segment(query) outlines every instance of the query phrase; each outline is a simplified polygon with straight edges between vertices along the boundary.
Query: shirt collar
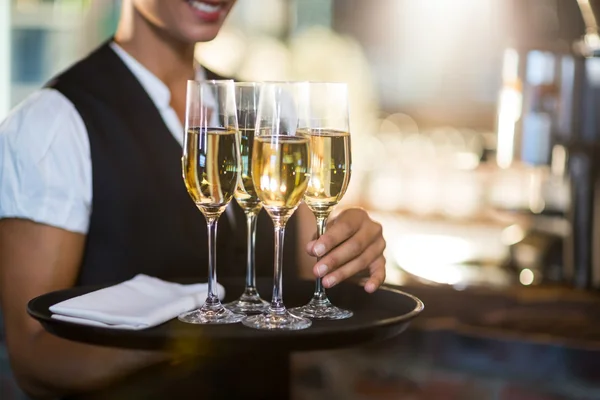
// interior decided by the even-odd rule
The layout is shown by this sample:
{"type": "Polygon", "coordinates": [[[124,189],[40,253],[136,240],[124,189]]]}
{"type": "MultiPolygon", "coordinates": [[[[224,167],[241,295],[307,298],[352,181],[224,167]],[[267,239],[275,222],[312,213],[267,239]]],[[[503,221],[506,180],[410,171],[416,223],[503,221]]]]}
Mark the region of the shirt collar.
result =
{"type": "MultiPolygon", "coordinates": [[[[166,85],[157,77],[121,47],[113,41],[109,44],[112,49],[121,59],[137,79],[148,94],[158,110],[164,110],[170,108],[170,91],[166,85]]],[[[197,63],[195,63],[195,80],[205,80],[205,70],[197,63]]]]}

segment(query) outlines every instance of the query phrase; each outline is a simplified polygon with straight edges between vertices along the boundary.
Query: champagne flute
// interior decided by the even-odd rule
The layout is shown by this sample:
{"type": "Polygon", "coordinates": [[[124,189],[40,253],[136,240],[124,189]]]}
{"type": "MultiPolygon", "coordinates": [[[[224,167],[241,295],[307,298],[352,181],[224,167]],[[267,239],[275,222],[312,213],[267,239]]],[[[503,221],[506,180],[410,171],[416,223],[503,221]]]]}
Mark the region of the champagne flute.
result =
{"type": "Polygon", "coordinates": [[[273,221],[275,233],[275,257],[273,295],[269,309],[262,314],[246,317],[242,323],[248,327],[267,330],[298,330],[308,328],[312,323],[310,319],[292,315],[285,307],[282,296],[282,272],[283,248],[286,222],[298,207],[307,188],[310,175],[310,154],[306,113],[307,109],[307,83],[264,83],[259,97],[252,163],[252,181],[263,206],[273,221]]]}
{"type": "Polygon", "coordinates": [[[218,219],[232,199],[239,177],[241,167],[239,141],[234,88],[232,79],[222,81],[187,81],[186,118],[182,161],[183,177],[188,193],[206,219],[208,230],[209,262],[208,293],[204,304],[198,309],[180,315],[178,319],[186,323],[201,324],[227,324],[240,322],[246,315],[229,311],[221,304],[216,291],[217,280],[216,273],[216,244],[218,219]]]}
{"type": "MultiPolygon", "coordinates": [[[[347,85],[342,83],[310,83],[309,91],[311,158],[311,175],[307,190],[304,196],[304,201],[316,217],[317,227],[317,237],[322,236],[325,232],[328,217],[345,193],[349,184],[351,172],[351,155],[349,125],[347,85]]],[[[291,312],[297,315],[314,319],[333,320],[349,318],[353,315],[352,311],[341,309],[332,304],[328,298],[322,283],[322,278],[317,278],[315,291],[309,303],[304,306],[292,309],[291,312]]]]}
{"type": "Polygon", "coordinates": [[[253,152],[258,98],[260,91],[260,83],[252,82],[235,82],[236,104],[241,145],[241,177],[234,195],[237,202],[245,213],[247,222],[247,259],[245,288],[243,293],[236,301],[226,304],[227,308],[235,312],[248,313],[262,312],[268,308],[269,303],[261,298],[256,288],[255,267],[255,246],[257,217],[262,207],[252,181],[251,165],[253,152]]]}

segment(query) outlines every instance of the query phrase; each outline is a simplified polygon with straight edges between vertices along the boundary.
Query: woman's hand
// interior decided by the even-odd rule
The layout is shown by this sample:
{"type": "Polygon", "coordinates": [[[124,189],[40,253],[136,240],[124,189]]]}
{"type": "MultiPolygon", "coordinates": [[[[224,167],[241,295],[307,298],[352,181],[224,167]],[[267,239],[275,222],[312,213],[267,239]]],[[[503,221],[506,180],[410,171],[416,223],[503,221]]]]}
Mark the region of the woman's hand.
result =
{"type": "Polygon", "coordinates": [[[351,208],[344,211],[328,222],[326,233],[317,240],[310,241],[306,246],[306,250],[311,256],[321,257],[313,268],[313,273],[317,276],[323,277],[323,284],[325,288],[329,288],[346,279],[366,269],[369,269],[370,277],[364,287],[367,292],[372,293],[384,282],[386,261],[383,252],[386,246],[382,233],[382,226],[371,219],[365,210],[358,208],[351,208]]]}

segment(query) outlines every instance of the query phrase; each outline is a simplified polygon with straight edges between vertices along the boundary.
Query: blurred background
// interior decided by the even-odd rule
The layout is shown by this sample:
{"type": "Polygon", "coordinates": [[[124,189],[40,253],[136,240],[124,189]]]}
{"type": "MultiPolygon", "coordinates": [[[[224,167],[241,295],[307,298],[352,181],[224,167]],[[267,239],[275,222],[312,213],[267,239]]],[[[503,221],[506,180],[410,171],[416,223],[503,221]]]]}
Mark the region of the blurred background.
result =
{"type": "MultiPolygon", "coordinates": [[[[598,288],[600,283],[594,233],[596,177],[595,156],[597,126],[590,121],[596,113],[593,88],[600,71],[592,56],[598,38],[595,20],[588,0],[240,0],[216,40],[197,45],[197,59],[213,71],[242,80],[296,80],[345,81],[350,86],[353,176],[344,204],[366,207],[383,225],[388,247],[388,284],[402,285],[425,300],[428,316],[398,343],[363,352],[298,355],[298,394],[307,398],[506,399],[600,399],[597,376],[587,376],[590,370],[599,371],[600,327],[598,288]],[[352,386],[341,377],[350,375],[343,365],[349,361],[360,366],[352,386]]],[[[112,35],[119,15],[119,0],[0,0],[0,117],[53,76],[112,35]]]]}

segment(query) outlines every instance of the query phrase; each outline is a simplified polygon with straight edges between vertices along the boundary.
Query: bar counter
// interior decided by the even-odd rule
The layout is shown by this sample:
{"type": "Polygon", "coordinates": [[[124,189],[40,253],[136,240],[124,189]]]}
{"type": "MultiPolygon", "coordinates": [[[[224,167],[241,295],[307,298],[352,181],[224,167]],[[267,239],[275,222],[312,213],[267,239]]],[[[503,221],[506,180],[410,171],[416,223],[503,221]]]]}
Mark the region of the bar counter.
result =
{"type": "Polygon", "coordinates": [[[490,400],[583,400],[600,399],[600,294],[553,286],[544,286],[497,288],[469,287],[459,291],[447,285],[436,285],[408,280],[401,289],[417,296],[425,303],[425,310],[404,334],[392,340],[362,349],[297,355],[294,360],[296,399],[331,398],[357,399],[461,400],[465,399],[490,400]]]}

